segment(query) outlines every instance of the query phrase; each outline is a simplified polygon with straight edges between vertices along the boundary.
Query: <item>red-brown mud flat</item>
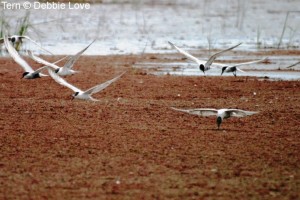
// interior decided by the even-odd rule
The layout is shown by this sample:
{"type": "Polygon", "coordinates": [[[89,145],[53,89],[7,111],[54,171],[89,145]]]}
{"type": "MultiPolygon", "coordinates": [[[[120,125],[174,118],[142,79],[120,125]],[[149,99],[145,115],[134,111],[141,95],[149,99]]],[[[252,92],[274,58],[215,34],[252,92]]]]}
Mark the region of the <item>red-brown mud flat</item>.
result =
{"type": "MultiPolygon", "coordinates": [[[[74,68],[82,72],[66,79],[80,88],[85,89],[112,78],[124,71],[128,71],[122,78],[101,92],[93,95],[99,102],[90,102],[71,99],[72,91],[56,83],[49,77],[32,80],[20,79],[23,70],[9,58],[0,58],[0,96],[1,100],[0,113],[0,199],[217,199],[300,199],[300,81],[262,81],[252,77],[211,77],[155,76],[131,67],[135,62],[140,61],[141,57],[135,56],[97,56],[81,58],[74,68]],[[244,118],[232,118],[225,120],[221,126],[222,130],[217,130],[216,119],[212,117],[199,117],[174,111],[171,106],[181,108],[237,108],[259,112],[259,114],[244,118]]],[[[155,57],[145,55],[143,59],[156,59],[155,57]]],[[[36,69],[39,65],[31,63],[36,69]]]]}

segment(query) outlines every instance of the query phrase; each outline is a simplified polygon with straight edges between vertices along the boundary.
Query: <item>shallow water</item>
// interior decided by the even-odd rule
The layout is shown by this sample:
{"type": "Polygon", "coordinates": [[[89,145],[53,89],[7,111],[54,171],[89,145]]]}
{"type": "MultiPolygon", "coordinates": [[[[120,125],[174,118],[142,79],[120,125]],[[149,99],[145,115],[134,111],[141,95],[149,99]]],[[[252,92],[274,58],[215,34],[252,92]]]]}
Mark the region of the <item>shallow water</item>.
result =
{"type": "MultiPolygon", "coordinates": [[[[173,51],[167,41],[171,41],[181,47],[188,49],[221,49],[240,42],[244,42],[237,50],[255,51],[259,48],[270,47],[276,47],[282,32],[285,19],[288,11],[294,10],[300,6],[299,0],[286,1],[282,0],[266,0],[262,1],[252,0],[247,1],[241,0],[217,0],[213,1],[183,0],[167,0],[155,1],[151,0],[127,1],[132,3],[119,3],[123,1],[105,1],[101,4],[91,4],[91,8],[87,10],[73,10],[69,9],[55,10],[30,9],[30,26],[28,35],[39,42],[50,51],[57,55],[74,54],[96,38],[98,39],[84,54],[89,55],[129,54],[152,53],[168,53],[173,51]]],[[[287,28],[283,36],[282,47],[298,48],[300,44],[299,25],[300,13],[291,13],[287,22],[287,28]]],[[[25,14],[27,10],[12,10],[0,8],[1,14],[9,24],[9,34],[17,34],[16,26],[25,14]]],[[[38,53],[45,54],[29,42],[25,42],[24,49],[36,50],[38,53]]]]}
{"type": "MultiPolygon", "coordinates": [[[[39,9],[30,9],[30,27],[27,34],[55,55],[69,55],[75,54],[96,38],[97,40],[83,55],[91,55],[136,54],[151,53],[165,54],[178,53],[167,42],[171,41],[182,48],[191,52],[213,49],[224,49],[243,41],[243,44],[234,50],[240,52],[256,52],[268,49],[272,49],[278,45],[288,11],[294,10],[300,6],[300,2],[296,0],[285,1],[281,0],[266,0],[262,1],[252,0],[217,0],[213,1],[183,0],[167,0],[155,1],[151,0],[125,1],[104,0],[102,4],[91,4],[91,9],[76,10],[66,9],[62,10],[56,9],[45,10],[39,9]]],[[[259,64],[243,67],[248,72],[240,76],[265,76],[282,79],[299,79],[299,73],[295,71],[283,72],[273,70],[283,69],[299,60],[299,55],[289,56],[279,55],[269,57],[270,61],[268,64],[259,64]]],[[[133,67],[142,67],[155,74],[200,75],[197,66],[184,63],[171,63],[162,65],[157,63],[158,67],[151,69],[150,63],[144,63],[133,67]]],[[[300,43],[299,26],[300,12],[289,13],[287,27],[283,35],[281,48],[299,49],[300,43]]],[[[26,10],[11,10],[0,7],[1,16],[9,23],[8,30],[10,34],[17,34],[16,26],[25,15],[26,10]]],[[[249,60],[260,59],[265,56],[244,55],[241,57],[238,52],[235,56],[222,56],[223,63],[234,59],[249,60]]],[[[47,54],[26,40],[23,45],[23,50],[31,49],[37,54],[47,54]]],[[[220,72],[211,70],[208,74],[214,76],[218,76],[220,72]]],[[[299,66],[293,68],[299,71],[299,66]]],[[[25,2],[12,0],[11,2],[25,2]]],[[[33,4],[34,0],[30,0],[33,4]]]]}
{"type": "MultiPolygon", "coordinates": [[[[157,75],[168,75],[191,76],[221,76],[221,72],[221,68],[215,68],[211,69],[205,73],[201,72],[197,66],[189,63],[184,63],[175,62],[171,63],[137,63],[133,67],[145,70],[147,73],[157,75]]],[[[290,70],[276,70],[269,67],[267,70],[262,67],[260,69],[256,68],[248,67],[247,69],[243,69],[246,73],[237,72],[237,76],[251,76],[269,80],[300,80],[300,71],[290,70]]],[[[233,73],[224,73],[222,76],[233,76],[233,73]]]]}

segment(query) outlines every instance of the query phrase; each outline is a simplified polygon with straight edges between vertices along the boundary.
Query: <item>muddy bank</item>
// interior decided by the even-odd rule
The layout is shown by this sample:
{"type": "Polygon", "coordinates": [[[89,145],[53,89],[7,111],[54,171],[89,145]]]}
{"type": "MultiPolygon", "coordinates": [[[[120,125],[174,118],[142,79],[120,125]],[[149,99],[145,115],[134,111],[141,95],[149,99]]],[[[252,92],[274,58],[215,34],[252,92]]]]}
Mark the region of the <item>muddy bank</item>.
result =
{"type": "MultiPolygon", "coordinates": [[[[134,63],[145,61],[151,57],[147,55],[143,58],[135,56],[82,57],[74,67],[82,72],[66,79],[83,90],[105,81],[124,71],[128,71],[121,79],[100,93],[93,95],[101,102],[70,101],[72,91],[59,85],[48,77],[35,80],[20,80],[22,70],[10,59],[1,59],[0,84],[1,111],[0,120],[0,178],[0,199],[31,198],[68,199],[200,199],[210,198],[237,199],[299,199],[300,176],[299,135],[300,85],[299,81],[262,81],[252,77],[155,76],[147,73],[143,69],[131,68],[134,63]],[[171,110],[170,106],[181,108],[209,107],[216,108],[237,108],[261,112],[248,118],[233,118],[225,120],[220,131],[216,130],[215,118],[200,118],[171,110]]],[[[35,68],[40,65],[31,63],[35,68]]]]}

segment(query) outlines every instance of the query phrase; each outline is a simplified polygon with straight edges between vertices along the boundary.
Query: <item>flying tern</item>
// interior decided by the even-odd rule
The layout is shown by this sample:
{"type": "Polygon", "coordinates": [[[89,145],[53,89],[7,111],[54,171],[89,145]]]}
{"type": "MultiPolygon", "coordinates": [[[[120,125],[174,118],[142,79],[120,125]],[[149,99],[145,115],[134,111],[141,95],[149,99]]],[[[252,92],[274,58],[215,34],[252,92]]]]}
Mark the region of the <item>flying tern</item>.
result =
{"type": "Polygon", "coordinates": [[[48,71],[51,77],[58,83],[66,87],[67,87],[75,92],[72,96],[73,97],[72,99],[76,98],[77,99],[85,100],[100,101],[96,99],[94,99],[91,95],[93,94],[101,91],[107,87],[111,84],[119,79],[125,72],[110,80],[103,83],[97,85],[85,91],[83,91],[69,83],[58,75],[50,68],[48,66],[48,71]]]}
{"type": "Polygon", "coordinates": [[[78,71],[72,70],[72,68],[81,55],[86,51],[95,40],[93,42],[73,56],[70,56],[66,63],[65,63],[63,67],[60,67],[55,64],[49,62],[35,55],[30,51],[28,51],[29,56],[38,63],[48,66],[54,69],[55,73],[56,73],[61,76],[67,76],[72,75],[76,73],[78,73],[78,71]]]}
{"type": "MultiPolygon", "coordinates": [[[[30,41],[43,50],[53,55],[52,53],[44,48],[35,41],[28,36],[24,36],[15,35],[8,37],[8,40],[12,42],[14,44],[19,42],[22,43],[24,38],[25,39],[26,39],[30,41]]],[[[1,38],[0,40],[0,44],[3,43],[4,43],[4,38],[1,38]]]]}
{"type": "Polygon", "coordinates": [[[239,109],[219,109],[205,108],[187,109],[180,109],[172,107],[170,107],[174,110],[200,116],[217,116],[216,122],[219,130],[221,124],[223,120],[232,117],[243,117],[253,115],[253,114],[257,114],[259,112],[241,110],[239,109]]]}
{"type": "MultiPolygon", "coordinates": [[[[211,64],[213,63],[216,58],[225,52],[226,52],[235,48],[242,44],[243,43],[240,43],[234,46],[216,53],[209,58],[208,61],[200,60],[197,58],[193,56],[187,52],[181,49],[172,43],[170,41],[169,43],[173,48],[177,49],[178,52],[182,54],[189,59],[195,62],[199,65],[199,69],[205,74],[205,71],[209,70],[211,68],[211,64]]],[[[215,63],[213,64],[217,65],[219,64],[215,63]]]]}
{"type": "Polygon", "coordinates": [[[235,76],[236,76],[236,72],[238,71],[242,72],[246,72],[238,68],[238,66],[244,65],[257,63],[267,60],[267,58],[265,58],[263,59],[258,60],[247,62],[235,64],[231,66],[226,66],[222,67],[222,71],[221,76],[224,72],[226,73],[230,73],[231,71],[234,75],[235,76]]]}
{"type": "Polygon", "coordinates": [[[23,73],[22,78],[28,79],[32,79],[39,78],[42,76],[48,76],[40,73],[45,67],[45,66],[38,69],[37,70],[33,70],[29,64],[21,57],[12,45],[11,43],[6,36],[5,34],[4,37],[4,43],[6,48],[10,55],[16,63],[17,63],[22,67],[25,72],[23,73]]]}

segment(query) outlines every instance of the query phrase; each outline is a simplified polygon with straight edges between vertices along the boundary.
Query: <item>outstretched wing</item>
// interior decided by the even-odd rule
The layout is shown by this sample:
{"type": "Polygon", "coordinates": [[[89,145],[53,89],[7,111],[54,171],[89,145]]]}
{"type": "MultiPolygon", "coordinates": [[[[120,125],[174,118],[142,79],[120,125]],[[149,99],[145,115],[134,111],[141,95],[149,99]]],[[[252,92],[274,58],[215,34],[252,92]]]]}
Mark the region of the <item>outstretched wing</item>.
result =
{"type": "Polygon", "coordinates": [[[5,46],[13,60],[21,66],[25,72],[29,72],[31,73],[35,71],[30,67],[30,66],[18,53],[12,45],[10,41],[9,41],[7,36],[6,36],[4,32],[4,42],[5,46]]]}
{"type": "MultiPolygon", "coordinates": [[[[216,53],[209,58],[209,59],[205,64],[205,68],[209,68],[216,58],[225,52],[229,51],[237,47],[243,43],[240,43],[236,45],[229,48],[216,53]]],[[[221,64],[216,64],[222,66],[224,65],[221,64]]]]}
{"type": "Polygon", "coordinates": [[[122,75],[126,73],[127,72],[124,72],[120,75],[119,75],[116,77],[112,79],[101,84],[95,86],[89,89],[84,92],[86,94],[93,94],[99,92],[107,87],[111,84],[119,79],[122,75]]]}
{"type": "Polygon", "coordinates": [[[248,116],[259,113],[260,112],[248,111],[237,109],[228,109],[224,112],[226,112],[230,115],[228,116],[235,117],[243,117],[248,116]]]}
{"type": "Polygon", "coordinates": [[[48,66],[54,69],[58,69],[59,67],[53,63],[51,63],[35,55],[34,55],[29,49],[28,54],[30,57],[31,58],[38,63],[48,66]]]}
{"type": "Polygon", "coordinates": [[[81,92],[83,91],[69,83],[58,75],[50,68],[48,66],[48,71],[51,77],[58,83],[66,87],[67,87],[75,92],[81,92]]]}
{"type": "Polygon", "coordinates": [[[20,38],[25,38],[29,40],[39,47],[40,48],[45,51],[51,54],[52,55],[54,54],[44,48],[35,41],[33,40],[28,36],[20,36],[20,38]]]}
{"type": "Polygon", "coordinates": [[[204,62],[198,59],[187,52],[181,49],[172,43],[168,41],[168,42],[173,48],[177,49],[177,51],[185,56],[189,59],[194,61],[195,62],[199,65],[204,63],[204,62]]]}
{"type": "Polygon", "coordinates": [[[73,56],[70,57],[63,67],[63,68],[67,68],[71,69],[72,68],[74,64],[85,51],[95,42],[95,41],[96,40],[92,41],[89,45],[79,52],[73,56]]]}
{"type": "Polygon", "coordinates": [[[216,109],[207,108],[203,108],[189,109],[180,109],[172,107],[170,108],[177,111],[183,112],[194,115],[203,116],[216,116],[218,112],[216,109]]]}
{"type": "Polygon", "coordinates": [[[247,62],[235,64],[232,66],[238,66],[252,64],[262,62],[268,59],[269,58],[266,58],[258,60],[247,62]]]}

